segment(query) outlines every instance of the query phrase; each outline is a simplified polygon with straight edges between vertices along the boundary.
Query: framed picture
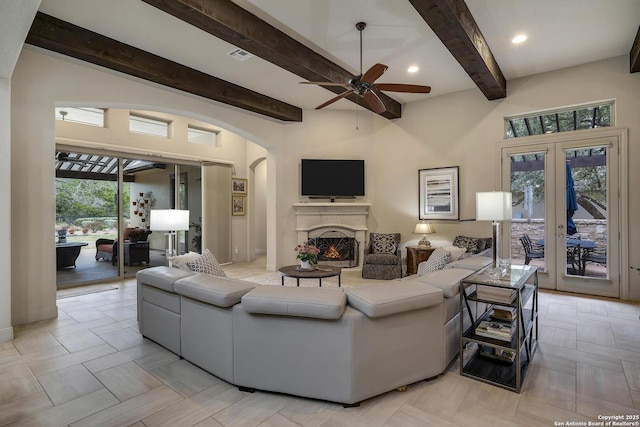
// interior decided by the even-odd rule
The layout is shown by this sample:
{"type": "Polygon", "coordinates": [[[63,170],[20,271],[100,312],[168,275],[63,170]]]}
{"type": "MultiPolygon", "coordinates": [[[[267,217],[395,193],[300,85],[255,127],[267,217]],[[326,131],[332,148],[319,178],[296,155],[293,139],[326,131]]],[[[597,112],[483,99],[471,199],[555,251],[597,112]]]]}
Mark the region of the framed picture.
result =
{"type": "Polygon", "coordinates": [[[419,170],[419,219],[432,220],[436,219],[447,220],[459,220],[459,166],[452,167],[419,170]]]}
{"type": "Polygon", "coordinates": [[[232,215],[235,216],[242,216],[246,214],[246,197],[244,196],[238,196],[234,195],[233,197],[232,195],[232,215]]]}
{"type": "Polygon", "coordinates": [[[237,178],[233,177],[232,180],[232,193],[241,194],[247,194],[247,179],[241,178],[237,178]]]}

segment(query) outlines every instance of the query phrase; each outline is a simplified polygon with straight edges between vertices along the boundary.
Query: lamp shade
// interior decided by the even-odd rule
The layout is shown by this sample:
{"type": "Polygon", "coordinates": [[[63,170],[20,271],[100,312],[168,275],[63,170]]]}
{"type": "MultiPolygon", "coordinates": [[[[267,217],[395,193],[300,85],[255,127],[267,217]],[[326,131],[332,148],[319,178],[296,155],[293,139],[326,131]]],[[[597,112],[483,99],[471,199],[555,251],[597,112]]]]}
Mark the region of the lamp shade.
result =
{"type": "Polygon", "coordinates": [[[512,196],[510,192],[499,192],[476,192],[476,220],[481,221],[497,221],[510,220],[512,217],[512,196]]]}
{"type": "Polygon", "coordinates": [[[433,226],[429,223],[417,223],[415,227],[413,234],[432,234],[436,232],[433,226]]]}
{"type": "Polygon", "coordinates": [[[150,229],[156,231],[181,231],[189,229],[189,210],[164,209],[150,210],[150,229]]]}

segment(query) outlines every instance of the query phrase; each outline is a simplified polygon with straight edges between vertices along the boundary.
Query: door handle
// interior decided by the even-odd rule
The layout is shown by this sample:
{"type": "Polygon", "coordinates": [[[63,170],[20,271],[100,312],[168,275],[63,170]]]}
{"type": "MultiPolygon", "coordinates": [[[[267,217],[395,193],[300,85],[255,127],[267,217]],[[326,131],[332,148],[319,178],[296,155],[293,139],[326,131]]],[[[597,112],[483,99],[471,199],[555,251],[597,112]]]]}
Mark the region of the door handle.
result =
{"type": "Polygon", "coordinates": [[[564,228],[563,224],[559,224],[561,225],[558,225],[558,229],[561,230],[564,228]]]}

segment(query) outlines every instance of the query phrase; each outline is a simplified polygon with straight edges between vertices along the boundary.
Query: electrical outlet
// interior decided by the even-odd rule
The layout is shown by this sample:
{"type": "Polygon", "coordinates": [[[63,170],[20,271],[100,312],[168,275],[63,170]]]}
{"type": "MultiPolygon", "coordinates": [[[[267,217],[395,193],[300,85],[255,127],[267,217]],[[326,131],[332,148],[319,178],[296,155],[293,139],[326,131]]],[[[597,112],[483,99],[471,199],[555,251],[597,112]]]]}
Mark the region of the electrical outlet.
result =
{"type": "Polygon", "coordinates": [[[235,247],[234,250],[235,255],[237,256],[239,252],[239,251],[238,247],[235,247]]]}

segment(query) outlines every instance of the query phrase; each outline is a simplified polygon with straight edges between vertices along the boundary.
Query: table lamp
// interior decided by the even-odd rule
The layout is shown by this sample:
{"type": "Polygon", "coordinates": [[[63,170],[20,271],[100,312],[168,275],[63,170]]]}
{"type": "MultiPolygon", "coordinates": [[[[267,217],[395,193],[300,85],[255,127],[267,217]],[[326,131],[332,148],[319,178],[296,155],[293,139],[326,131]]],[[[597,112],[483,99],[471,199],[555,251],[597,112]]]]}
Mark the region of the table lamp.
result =
{"type": "Polygon", "coordinates": [[[492,256],[493,254],[493,269],[497,269],[498,250],[497,246],[499,241],[499,221],[511,220],[512,212],[512,196],[510,192],[476,192],[476,221],[492,221],[493,229],[492,256]]]}
{"type": "Polygon", "coordinates": [[[435,233],[434,227],[429,223],[422,222],[417,224],[416,225],[413,234],[422,234],[422,238],[418,243],[419,246],[424,246],[431,247],[430,242],[427,238],[427,235],[435,233]]]}
{"type": "Polygon", "coordinates": [[[174,256],[179,254],[179,241],[177,238],[177,231],[185,231],[189,229],[189,210],[164,209],[150,210],[150,229],[154,231],[167,231],[168,239],[166,254],[167,258],[174,256]]]}

